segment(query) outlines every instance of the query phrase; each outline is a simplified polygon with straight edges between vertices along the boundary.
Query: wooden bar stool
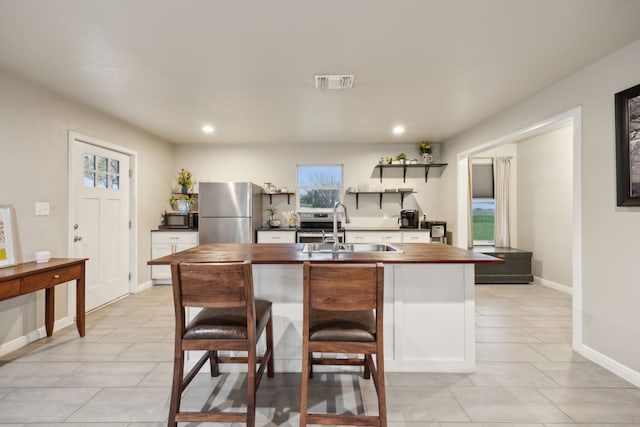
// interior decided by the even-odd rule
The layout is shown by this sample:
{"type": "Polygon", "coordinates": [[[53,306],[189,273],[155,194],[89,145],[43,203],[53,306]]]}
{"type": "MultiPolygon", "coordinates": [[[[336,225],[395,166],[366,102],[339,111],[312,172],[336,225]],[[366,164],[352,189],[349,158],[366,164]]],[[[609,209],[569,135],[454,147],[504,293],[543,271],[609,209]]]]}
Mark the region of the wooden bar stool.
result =
{"type": "Polygon", "coordinates": [[[303,342],[300,423],[301,427],[311,424],[374,426],[387,427],[384,373],[383,333],[383,313],[384,269],[382,263],[363,265],[338,265],[304,262],[303,326],[303,342]],[[378,399],[378,416],[335,414],[308,414],[309,379],[313,374],[313,365],[349,365],[364,366],[364,375],[366,379],[372,375],[378,399]],[[313,357],[313,353],[333,353],[364,354],[363,358],[339,358],[313,357]],[[375,354],[375,365],[371,356],[375,354]]]}
{"type": "Polygon", "coordinates": [[[273,327],[270,301],[254,298],[251,263],[247,261],[231,263],[172,263],[172,273],[176,326],[173,384],[168,425],[174,427],[179,422],[245,422],[248,427],[255,427],[256,392],[266,366],[268,377],[274,376],[273,359],[273,327]],[[247,392],[247,412],[181,412],[180,407],[182,393],[208,359],[210,363],[212,377],[219,375],[218,364],[223,363],[243,363],[248,365],[247,392]],[[184,355],[187,350],[205,350],[204,354],[192,369],[184,377],[184,355]],[[189,324],[185,324],[185,307],[204,307],[189,324]],[[266,351],[262,357],[257,356],[257,343],[266,328],[266,351]],[[220,357],[217,351],[247,351],[247,357],[220,357]]]}

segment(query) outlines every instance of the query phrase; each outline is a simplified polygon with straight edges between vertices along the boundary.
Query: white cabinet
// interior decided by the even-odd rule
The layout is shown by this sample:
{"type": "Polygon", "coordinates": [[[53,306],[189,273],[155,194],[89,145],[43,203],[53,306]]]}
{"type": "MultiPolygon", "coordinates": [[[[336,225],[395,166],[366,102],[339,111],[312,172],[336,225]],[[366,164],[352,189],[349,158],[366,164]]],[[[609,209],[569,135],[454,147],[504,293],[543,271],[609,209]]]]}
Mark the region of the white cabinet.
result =
{"type": "Polygon", "coordinates": [[[402,237],[401,232],[395,230],[383,231],[353,231],[347,230],[345,238],[346,243],[402,243],[402,237]]]}
{"type": "MultiPolygon", "coordinates": [[[[164,256],[197,246],[198,244],[198,231],[175,231],[153,230],[151,233],[151,259],[153,259],[164,256]]],[[[162,266],[151,266],[151,278],[155,284],[171,284],[171,273],[170,266],[164,265],[162,266]]]]}
{"type": "Polygon", "coordinates": [[[404,231],[396,230],[374,231],[352,231],[346,230],[346,243],[429,243],[429,231],[427,230],[404,231]]]}
{"type": "Polygon", "coordinates": [[[430,243],[430,232],[427,230],[421,230],[419,231],[402,231],[402,243],[430,243]]]}
{"type": "Polygon", "coordinates": [[[288,230],[290,231],[279,230],[269,231],[265,230],[257,230],[257,243],[296,243],[296,234],[295,230],[288,230]]]}

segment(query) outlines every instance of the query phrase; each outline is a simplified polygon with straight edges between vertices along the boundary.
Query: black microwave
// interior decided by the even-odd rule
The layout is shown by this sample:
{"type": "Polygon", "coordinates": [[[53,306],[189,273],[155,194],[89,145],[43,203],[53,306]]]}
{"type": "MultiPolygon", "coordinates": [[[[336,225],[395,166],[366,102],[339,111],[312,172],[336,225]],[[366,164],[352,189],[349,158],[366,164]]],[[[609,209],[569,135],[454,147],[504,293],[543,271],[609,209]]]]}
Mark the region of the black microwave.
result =
{"type": "Polygon", "coordinates": [[[165,229],[198,229],[198,213],[180,213],[168,212],[163,215],[163,219],[162,223],[158,228],[165,229]]]}

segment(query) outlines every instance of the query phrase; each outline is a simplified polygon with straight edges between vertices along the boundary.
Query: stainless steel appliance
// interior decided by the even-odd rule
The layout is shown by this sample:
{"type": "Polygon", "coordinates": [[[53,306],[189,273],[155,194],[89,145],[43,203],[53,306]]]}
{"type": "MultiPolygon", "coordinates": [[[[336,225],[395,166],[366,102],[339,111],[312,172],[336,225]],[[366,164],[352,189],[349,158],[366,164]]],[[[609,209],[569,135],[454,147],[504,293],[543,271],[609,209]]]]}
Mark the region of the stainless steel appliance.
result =
{"type": "Polygon", "coordinates": [[[419,220],[418,210],[401,210],[399,221],[400,221],[401,228],[418,228],[419,220]]]}
{"type": "Polygon", "coordinates": [[[198,229],[198,213],[185,213],[165,212],[163,216],[162,223],[159,227],[161,229],[198,229]]]}
{"type": "MultiPolygon", "coordinates": [[[[331,237],[333,229],[333,213],[312,213],[304,212],[299,214],[300,220],[299,228],[297,232],[297,243],[320,243],[324,241],[325,237],[331,237]]],[[[338,238],[339,242],[344,242],[345,233],[341,226],[341,221],[338,221],[338,238]]]]}
{"type": "Polygon", "coordinates": [[[446,221],[427,221],[427,227],[430,231],[430,237],[432,242],[436,241],[442,243],[447,243],[446,230],[446,221]]]}
{"type": "Polygon", "coordinates": [[[262,219],[262,188],[256,184],[245,182],[205,182],[199,184],[199,243],[255,243],[256,229],[261,227],[262,219]]]}

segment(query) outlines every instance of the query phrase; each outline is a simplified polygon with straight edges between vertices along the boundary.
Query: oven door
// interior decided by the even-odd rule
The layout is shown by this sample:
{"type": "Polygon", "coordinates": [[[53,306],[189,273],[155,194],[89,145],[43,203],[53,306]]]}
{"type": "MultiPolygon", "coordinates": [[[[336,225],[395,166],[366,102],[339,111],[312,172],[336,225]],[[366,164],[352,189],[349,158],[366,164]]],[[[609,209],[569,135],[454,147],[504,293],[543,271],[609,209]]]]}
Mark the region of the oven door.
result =
{"type": "MultiPolygon", "coordinates": [[[[325,237],[332,237],[332,231],[325,231],[323,235],[322,231],[297,231],[297,243],[322,243],[325,237]]],[[[344,232],[338,232],[338,238],[339,242],[344,242],[344,232]]]]}

